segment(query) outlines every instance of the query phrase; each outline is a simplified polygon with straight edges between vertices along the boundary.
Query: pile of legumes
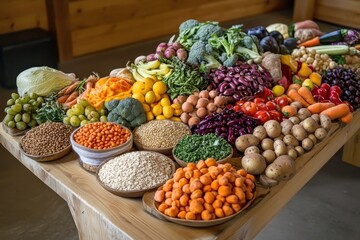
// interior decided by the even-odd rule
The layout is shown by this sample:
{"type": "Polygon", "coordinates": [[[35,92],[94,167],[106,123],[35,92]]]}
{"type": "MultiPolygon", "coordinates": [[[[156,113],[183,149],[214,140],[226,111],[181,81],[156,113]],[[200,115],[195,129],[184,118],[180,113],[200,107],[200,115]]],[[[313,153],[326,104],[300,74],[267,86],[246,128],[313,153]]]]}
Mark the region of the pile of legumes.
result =
{"type": "Polygon", "coordinates": [[[85,125],[78,130],[74,135],[74,139],[77,143],[86,147],[99,150],[112,148],[120,145],[128,141],[131,135],[130,131],[126,128],[114,123],[108,122],[96,122],[90,123],[85,125]]]}
{"type": "Polygon", "coordinates": [[[174,171],[174,165],[172,160],[164,155],[155,152],[145,151],[136,151],[132,152],[126,153],[107,161],[98,171],[98,176],[101,182],[110,188],[123,191],[145,190],[153,188],[166,182],[171,176],[174,171]]]}
{"type": "Polygon", "coordinates": [[[163,186],[159,187],[154,196],[154,200],[158,203],[158,210],[168,216],[171,217],[190,220],[211,220],[230,216],[238,212],[243,209],[247,202],[253,199],[255,187],[255,177],[247,173],[244,169],[236,170],[230,163],[218,164],[214,158],[209,158],[205,160],[201,160],[196,164],[192,163],[188,163],[186,167],[177,169],[172,178],[167,181],[163,186]]]}
{"type": "Polygon", "coordinates": [[[141,144],[146,147],[155,148],[170,148],[175,146],[180,139],[186,135],[190,135],[191,131],[188,126],[180,122],[176,122],[168,120],[154,120],[141,125],[134,132],[134,140],[138,141],[141,144]]]}
{"type": "Polygon", "coordinates": [[[58,152],[64,149],[70,145],[70,136],[73,130],[71,127],[59,122],[47,122],[33,128],[26,133],[21,139],[20,144],[23,150],[27,153],[31,155],[40,156],[44,156],[53,154],[58,152]]]}
{"type": "Polygon", "coordinates": [[[208,133],[210,134],[200,135],[198,134],[188,135],[184,137],[179,141],[174,150],[174,156],[186,162],[196,162],[202,159],[213,158],[217,160],[222,159],[226,157],[230,154],[232,150],[232,146],[224,139],[220,137],[213,133],[208,133]]]}

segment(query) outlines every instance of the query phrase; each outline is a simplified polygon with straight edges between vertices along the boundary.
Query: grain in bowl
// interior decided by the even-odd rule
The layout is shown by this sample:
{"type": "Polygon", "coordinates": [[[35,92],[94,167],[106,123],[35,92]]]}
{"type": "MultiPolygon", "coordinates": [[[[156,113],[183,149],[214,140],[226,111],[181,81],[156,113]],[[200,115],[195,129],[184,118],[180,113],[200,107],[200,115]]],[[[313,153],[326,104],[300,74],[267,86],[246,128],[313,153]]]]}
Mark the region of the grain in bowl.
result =
{"type": "Polygon", "coordinates": [[[98,179],[103,187],[116,194],[124,196],[137,197],[142,195],[145,191],[153,189],[164,183],[171,177],[175,170],[175,166],[173,161],[165,155],[159,153],[148,151],[132,151],[134,152],[129,152],[109,160],[100,165],[97,174],[98,179]]]}

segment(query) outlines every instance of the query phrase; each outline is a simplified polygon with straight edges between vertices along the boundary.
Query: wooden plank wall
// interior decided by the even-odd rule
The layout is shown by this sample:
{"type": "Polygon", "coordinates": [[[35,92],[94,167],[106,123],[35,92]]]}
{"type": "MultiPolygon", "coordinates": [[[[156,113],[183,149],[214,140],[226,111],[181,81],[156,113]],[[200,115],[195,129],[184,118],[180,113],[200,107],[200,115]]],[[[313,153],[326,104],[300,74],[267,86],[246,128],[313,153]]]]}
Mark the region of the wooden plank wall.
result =
{"type": "Polygon", "coordinates": [[[360,27],[360,0],[316,0],[315,3],[314,19],[316,19],[324,21],[359,29],[360,27]]]}
{"type": "Polygon", "coordinates": [[[69,9],[70,29],[73,48],[73,56],[78,56],[90,53],[95,51],[99,51],[149,39],[167,35],[177,32],[179,24],[186,19],[192,18],[202,21],[210,20],[222,22],[259,14],[282,8],[291,4],[286,0],[218,0],[158,0],[154,1],[140,0],[69,0],[69,9]]]}
{"type": "Polygon", "coordinates": [[[0,34],[4,34],[12,32],[34,28],[39,28],[48,29],[48,22],[46,9],[45,0],[0,0],[0,34]]]}

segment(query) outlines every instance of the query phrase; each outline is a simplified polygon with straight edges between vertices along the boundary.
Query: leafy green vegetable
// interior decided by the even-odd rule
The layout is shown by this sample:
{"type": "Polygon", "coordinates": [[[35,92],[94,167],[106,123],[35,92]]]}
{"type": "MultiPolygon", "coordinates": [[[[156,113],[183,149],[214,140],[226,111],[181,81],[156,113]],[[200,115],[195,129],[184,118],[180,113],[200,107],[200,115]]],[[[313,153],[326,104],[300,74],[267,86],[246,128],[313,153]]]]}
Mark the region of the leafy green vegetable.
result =
{"type": "Polygon", "coordinates": [[[58,94],[54,93],[44,98],[44,102],[42,103],[41,107],[36,110],[36,115],[35,119],[36,119],[38,123],[53,122],[62,122],[64,117],[65,117],[66,113],[61,104],[57,102],[57,95],[58,94]]]}
{"type": "Polygon", "coordinates": [[[193,69],[187,65],[177,58],[168,59],[160,58],[160,61],[165,63],[171,66],[172,70],[171,74],[163,79],[163,82],[167,85],[168,89],[167,92],[171,99],[173,99],[180,95],[190,95],[195,92],[199,91],[207,86],[207,80],[204,79],[197,70],[193,69]]]}
{"type": "Polygon", "coordinates": [[[19,95],[22,96],[26,93],[30,94],[35,93],[40,96],[49,96],[52,92],[57,91],[69,85],[75,81],[75,78],[65,73],[49,67],[33,67],[28,69],[27,69],[20,73],[17,77],[16,82],[18,90],[19,95]]]}

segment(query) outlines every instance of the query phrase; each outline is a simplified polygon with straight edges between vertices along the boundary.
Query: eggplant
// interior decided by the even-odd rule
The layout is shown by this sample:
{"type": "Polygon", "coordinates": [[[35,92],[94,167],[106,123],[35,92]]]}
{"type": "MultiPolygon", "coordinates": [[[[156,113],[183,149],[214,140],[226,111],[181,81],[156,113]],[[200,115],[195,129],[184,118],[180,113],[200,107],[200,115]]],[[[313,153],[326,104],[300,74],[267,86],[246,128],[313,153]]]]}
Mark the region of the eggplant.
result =
{"type": "Polygon", "coordinates": [[[249,35],[253,35],[257,37],[260,40],[269,35],[269,33],[265,27],[261,26],[256,26],[258,27],[254,27],[247,30],[247,34],[249,35]]]}
{"type": "Polygon", "coordinates": [[[279,45],[283,44],[284,40],[284,38],[282,34],[280,32],[276,31],[271,31],[269,34],[269,36],[272,36],[277,41],[278,45],[279,45]]]}
{"type": "Polygon", "coordinates": [[[274,37],[269,36],[267,36],[260,40],[260,46],[264,49],[264,53],[265,52],[269,51],[276,54],[280,53],[280,48],[277,42],[274,37]]]}
{"type": "Polygon", "coordinates": [[[278,47],[280,47],[280,54],[285,55],[290,54],[290,52],[288,48],[283,44],[282,44],[278,47]]]}
{"type": "Polygon", "coordinates": [[[288,38],[284,40],[283,45],[285,45],[285,46],[290,52],[295,49],[296,49],[298,44],[297,41],[299,41],[295,38],[288,38]]]}

